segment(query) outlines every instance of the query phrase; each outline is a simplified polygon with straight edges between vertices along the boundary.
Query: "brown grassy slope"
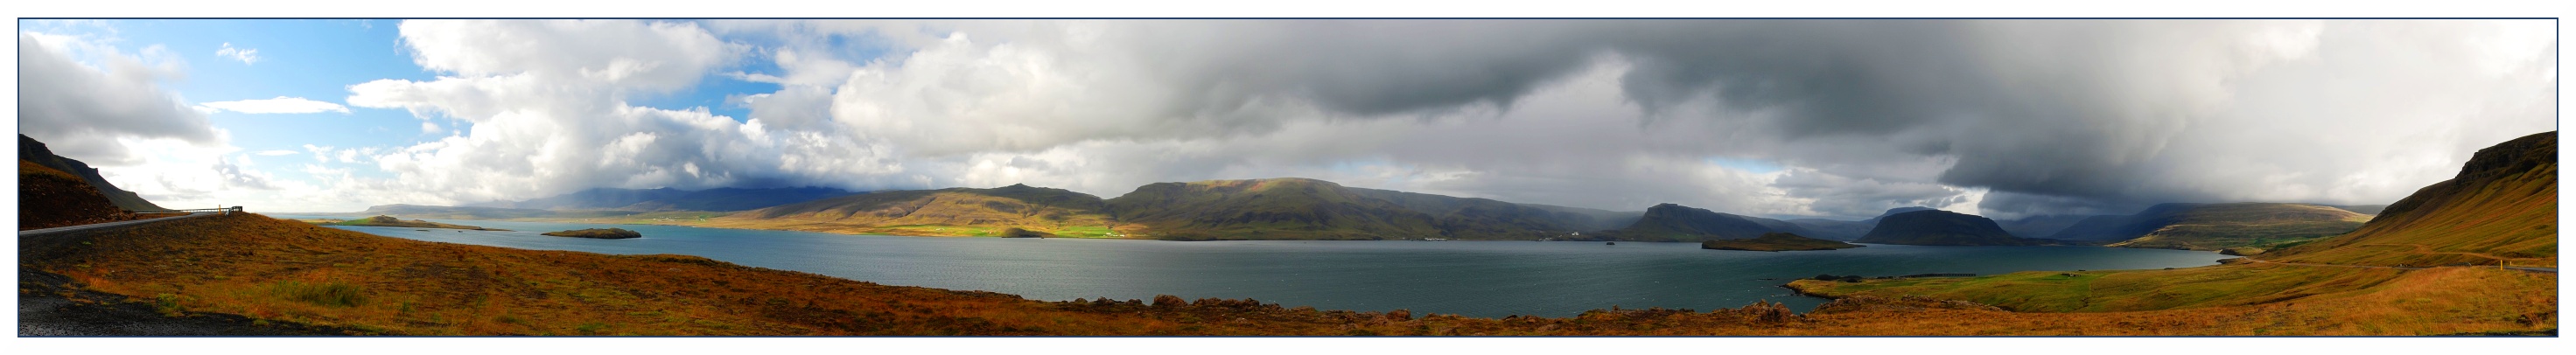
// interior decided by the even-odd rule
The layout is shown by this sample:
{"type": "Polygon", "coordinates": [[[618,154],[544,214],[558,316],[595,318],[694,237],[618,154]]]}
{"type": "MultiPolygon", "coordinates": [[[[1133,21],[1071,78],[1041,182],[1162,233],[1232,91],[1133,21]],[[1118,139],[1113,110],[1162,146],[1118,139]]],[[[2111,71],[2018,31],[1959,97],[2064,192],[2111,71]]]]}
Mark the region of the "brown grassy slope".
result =
{"type": "Polygon", "coordinates": [[[67,275],[98,290],[150,298],[169,293],[187,310],[239,314],[260,318],[380,330],[397,334],[1025,334],[1047,332],[1047,327],[1085,328],[1150,328],[1103,317],[1055,312],[1008,295],[878,285],[795,272],[749,268],[688,256],[615,256],[577,252],[539,251],[425,242],[368,235],[248,214],[155,224],[96,236],[83,243],[54,243],[63,249],[47,252],[24,252],[37,268],[67,275]]]}
{"type": "Polygon", "coordinates": [[[67,275],[88,288],[162,302],[185,312],[212,312],[394,334],[595,334],[830,335],[834,334],[1267,335],[1984,335],[2015,334],[2169,335],[2254,334],[2437,334],[2533,330],[2554,327],[2554,297],[2517,300],[2524,308],[2456,303],[2460,293],[2535,287],[2553,290],[2554,279],[2532,280],[2524,274],[2444,269],[2430,280],[2394,282],[2368,297],[2184,310],[2094,313],[2013,313],[1953,302],[1863,298],[1838,301],[1811,316],[1792,315],[1774,304],[1703,312],[1658,309],[1590,312],[1570,318],[1513,317],[1493,319],[1284,308],[1250,301],[1160,298],[1153,302],[1039,302],[1001,294],[880,285],[796,272],[743,267],[685,255],[618,256],[432,243],[368,235],[246,214],[171,222],[90,236],[82,240],[21,243],[27,267],[67,275]],[[2468,319],[2455,314],[2458,309],[2528,309],[2537,307],[2551,311],[2520,316],[2478,313],[2468,319]]]}
{"type": "Polygon", "coordinates": [[[1808,280],[1794,281],[1789,287],[1809,294],[1832,298],[1866,295],[1889,297],[1911,295],[1976,302],[2018,311],[2073,312],[2138,311],[2248,305],[2285,301],[2324,295],[2338,295],[2361,292],[2403,276],[2400,269],[2266,264],[2248,264],[2161,270],[2134,270],[2066,272],[2026,272],[1970,278],[1918,278],[1872,281],[1857,283],[1808,280]]]}
{"type": "MultiPolygon", "coordinates": [[[[2254,335],[2317,334],[2377,335],[2541,332],[2556,329],[2556,275],[2475,267],[2457,267],[2410,271],[2394,269],[2264,264],[2242,264],[2170,270],[2107,271],[2065,273],[2031,272],[1975,278],[1937,278],[1865,281],[1858,283],[1799,280],[1790,286],[1805,293],[1836,298],[1865,297],[1919,297],[1962,300],[2017,310],[2013,317],[2043,314],[2059,316],[2052,321],[2086,323],[2101,319],[2139,319],[2170,324],[2141,334],[2250,334],[2254,335]],[[2223,322],[2198,322],[2190,317],[2223,322]]],[[[2102,325],[2140,326],[2129,320],[2102,325]]]]}
{"type": "MultiPolygon", "coordinates": [[[[1814,319],[1860,321],[1832,332],[1838,334],[1997,335],[2402,335],[2555,333],[2557,318],[2556,275],[2474,267],[2451,267],[2406,272],[2369,286],[2336,293],[2254,304],[2136,311],[2062,313],[1949,310],[1837,313],[1820,308],[1814,319]]],[[[2164,297],[2155,292],[2139,292],[2136,297],[2164,297]]],[[[1846,295],[1853,298],[1886,299],[1875,295],[1846,295]]],[[[2210,269],[2240,267],[2231,265],[2206,267],[2210,269]]]]}
{"type": "Polygon", "coordinates": [[[2282,262],[2371,265],[2444,265],[2457,264],[2490,265],[2504,263],[2520,266],[2556,266],[2556,244],[2556,131],[2527,136],[2480,150],[2454,179],[2428,186],[2391,205],[2357,231],[2265,253],[2258,258],[2282,262]]]}
{"type": "Polygon", "coordinates": [[[166,216],[161,214],[134,214],[114,205],[104,196],[79,177],[21,159],[19,178],[19,190],[20,230],[30,230],[166,216]]]}
{"type": "Polygon", "coordinates": [[[771,207],[728,215],[689,225],[706,227],[787,230],[853,234],[881,234],[927,236],[994,236],[1010,227],[1065,235],[1088,236],[1104,233],[1111,224],[1102,201],[1096,197],[1064,190],[1014,185],[989,189],[957,188],[936,190],[883,191],[830,198],[771,207]]]}

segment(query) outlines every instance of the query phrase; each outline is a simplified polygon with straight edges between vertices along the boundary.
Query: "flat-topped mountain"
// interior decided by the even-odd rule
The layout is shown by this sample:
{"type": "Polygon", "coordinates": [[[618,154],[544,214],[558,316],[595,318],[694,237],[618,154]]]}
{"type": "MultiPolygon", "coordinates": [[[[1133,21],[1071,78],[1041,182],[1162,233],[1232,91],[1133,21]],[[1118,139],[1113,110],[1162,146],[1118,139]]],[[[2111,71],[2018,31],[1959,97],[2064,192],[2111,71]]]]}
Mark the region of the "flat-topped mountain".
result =
{"type": "Polygon", "coordinates": [[[2093,216],[2087,215],[2036,215],[2010,220],[1997,220],[1998,225],[2009,233],[2019,237],[2030,238],[2037,238],[2050,236],[2093,216]]]}
{"type": "Polygon", "coordinates": [[[1638,221],[1626,228],[1601,233],[1623,240],[1689,242],[1717,239],[1746,239],[1759,237],[1767,233],[1783,232],[1803,235],[1814,233],[1793,223],[1771,219],[1722,213],[1668,203],[1652,206],[1638,221]]]}
{"type": "Polygon", "coordinates": [[[2429,185],[2387,207],[2356,231],[2260,254],[2256,258],[2285,262],[2423,266],[2461,264],[2484,265],[2506,264],[2549,267],[2556,266],[2557,225],[2556,192],[2557,133],[2553,131],[2526,136],[2479,150],[2453,179],[2429,185]]]}
{"type": "Polygon", "coordinates": [[[1868,233],[1884,217],[1900,213],[1933,209],[1928,207],[1914,206],[1890,209],[1878,216],[1859,221],[1848,221],[1824,219],[1793,219],[1787,221],[1813,232],[1811,237],[1832,240],[1848,241],[1856,239],[1868,233]]]}
{"type": "Polygon", "coordinates": [[[1867,234],[1854,242],[1859,243],[1918,245],[1941,245],[1964,246],[1991,245],[2050,245],[2049,241],[2016,237],[2003,230],[1993,221],[1984,217],[1939,210],[1924,210],[1896,214],[1885,217],[1867,234]]]}

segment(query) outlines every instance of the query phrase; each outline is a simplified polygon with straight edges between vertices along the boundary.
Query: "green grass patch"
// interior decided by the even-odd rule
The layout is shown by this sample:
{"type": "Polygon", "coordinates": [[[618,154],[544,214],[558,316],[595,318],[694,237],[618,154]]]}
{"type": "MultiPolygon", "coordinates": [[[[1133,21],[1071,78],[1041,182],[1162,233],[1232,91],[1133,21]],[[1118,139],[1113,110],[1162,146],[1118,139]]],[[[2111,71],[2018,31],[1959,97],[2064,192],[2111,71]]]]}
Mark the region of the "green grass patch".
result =
{"type": "Polygon", "coordinates": [[[1056,237],[1110,237],[1110,226],[1064,226],[1064,229],[1056,229],[1056,237]]]}

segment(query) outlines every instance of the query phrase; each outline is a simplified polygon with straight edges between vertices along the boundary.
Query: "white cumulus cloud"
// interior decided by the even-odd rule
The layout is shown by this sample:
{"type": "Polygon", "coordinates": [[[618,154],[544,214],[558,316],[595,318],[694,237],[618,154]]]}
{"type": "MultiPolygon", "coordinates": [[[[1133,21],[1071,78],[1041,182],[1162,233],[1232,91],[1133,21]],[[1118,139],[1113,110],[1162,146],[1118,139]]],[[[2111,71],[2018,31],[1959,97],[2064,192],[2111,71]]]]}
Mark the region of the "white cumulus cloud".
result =
{"type": "Polygon", "coordinates": [[[237,48],[233,47],[229,42],[224,42],[215,54],[218,57],[227,58],[240,61],[248,65],[254,64],[260,59],[257,53],[258,49],[237,48]]]}

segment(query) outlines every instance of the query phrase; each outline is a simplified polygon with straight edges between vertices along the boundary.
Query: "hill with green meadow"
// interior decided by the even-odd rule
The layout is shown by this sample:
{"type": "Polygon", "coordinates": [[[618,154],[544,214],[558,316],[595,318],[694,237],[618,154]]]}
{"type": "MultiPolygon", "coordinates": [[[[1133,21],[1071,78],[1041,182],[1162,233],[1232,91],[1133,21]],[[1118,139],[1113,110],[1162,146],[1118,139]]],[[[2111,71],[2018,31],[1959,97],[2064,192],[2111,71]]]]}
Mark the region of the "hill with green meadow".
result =
{"type": "Polygon", "coordinates": [[[2358,228],[2369,216],[2341,208],[2319,205],[2291,203],[2250,203],[2171,203],[2155,205],[2136,214],[2093,216],[2051,235],[2050,239],[2109,242],[2110,246],[2120,247],[2200,250],[2216,250],[2241,247],[2266,248],[2346,233],[2358,228]]]}
{"type": "Polygon", "coordinates": [[[2258,259],[2282,262],[2391,266],[2398,265],[2503,265],[2555,267],[2557,260],[2557,135],[2554,131],[2531,135],[2479,150],[2453,179],[2429,185],[2387,207],[2357,230],[2339,236],[2317,240],[2258,255],[2258,259]]]}
{"type": "Polygon", "coordinates": [[[1071,237],[1113,237],[1114,223],[1107,211],[1104,201],[1095,196],[1059,189],[1012,185],[990,189],[962,188],[870,192],[782,205],[735,213],[687,225],[712,227],[808,231],[830,233],[929,236],[1008,236],[1013,228],[1071,237]]]}
{"type": "Polygon", "coordinates": [[[1171,182],[1149,184],[1106,202],[1121,224],[1135,226],[1143,236],[1156,239],[1191,240],[1235,239],[1267,239],[1383,240],[1443,237],[1436,217],[1363,192],[1326,181],[1300,178],[1276,178],[1251,180],[1220,180],[1183,183],[1171,182]]]}
{"type": "Polygon", "coordinates": [[[1595,209],[1514,203],[1478,198],[1467,198],[1387,190],[1345,187],[1358,196],[1380,199],[1432,217],[1434,226],[1444,237],[1458,239],[1501,240],[1519,240],[1566,237],[1573,233],[1618,228],[1632,222],[1643,213],[1633,212],[1626,213],[1595,209]]]}

